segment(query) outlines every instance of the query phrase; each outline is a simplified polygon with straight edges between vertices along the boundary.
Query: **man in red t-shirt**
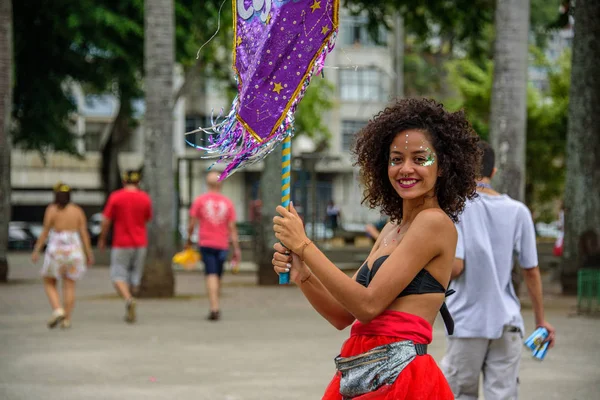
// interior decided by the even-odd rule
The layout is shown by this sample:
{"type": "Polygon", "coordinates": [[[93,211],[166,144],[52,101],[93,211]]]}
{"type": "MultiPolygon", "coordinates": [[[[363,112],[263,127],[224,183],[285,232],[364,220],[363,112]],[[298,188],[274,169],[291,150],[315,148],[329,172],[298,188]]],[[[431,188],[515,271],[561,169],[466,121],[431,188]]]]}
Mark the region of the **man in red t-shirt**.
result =
{"type": "Polygon", "coordinates": [[[98,246],[102,251],[106,246],[106,235],[112,223],[113,231],[110,274],[117,292],[126,300],[126,313],[125,320],[130,323],[136,322],[136,304],[133,296],[137,294],[142,276],[147,247],[147,232],[146,225],[152,216],[152,203],[148,194],[139,189],[140,173],[135,171],[129,171],[124,174],[123,180],[124,188],[117,190],[110,195],[103,211],[102,229],[98,242],[98,246]]]}
{"type": "Polygon", "coordinates": [[[205,267],[205,279],[209,300],[210,307],[209,320],[214,321],[220,319],[219,304],[220,281],[223,271],[223,266],[226,259],[230,240],[233,246],[234,252],[232,260],[233,265],[239,263],[241,256],[236,221],[236,214],[232,201],[221,193],[221,183],[217,172],[208,172],[206,179],[208,192],[197,197],[190,208],[190,220],[188,228],[188,246],[191,245],[191,237],[196,225],[199,224],[198,243],[205,267]]]}

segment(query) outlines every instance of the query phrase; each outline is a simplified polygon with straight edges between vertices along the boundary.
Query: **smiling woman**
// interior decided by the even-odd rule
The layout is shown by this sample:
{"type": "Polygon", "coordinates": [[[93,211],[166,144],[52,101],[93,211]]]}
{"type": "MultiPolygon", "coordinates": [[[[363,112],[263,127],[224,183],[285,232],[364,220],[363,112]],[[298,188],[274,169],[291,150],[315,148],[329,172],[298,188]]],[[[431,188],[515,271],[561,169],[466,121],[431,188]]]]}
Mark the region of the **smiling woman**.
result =
{"type": "Polygon", "coordinates": [[[382,111],[358,134],[353,152],[357,158],[356,164],[361,168],[361,179],[365,188],[363,202],[372,208],[381,207],[382,211],[396,221],[402,220],[403,198],[399,196],[393,183],[389,186],[388,167],[393,167],[405,156],[407,151],[420,152],[422,166],[436,166],[441,172],[436,184],[435,192],[441,208],[456,222],[466,199],[475,196],[475,180],[478,169],[480,154],[476,146],[478,139],[462,110],[452,113],[446,111],[441,104],[429,99],[405,99],[382,111]],[[399,160],[392,160],[390,150],[397,150],[400,154],[399,160]],[[397,149],[389,149],[393,141],[397,149]]]}
{"type": "Polygon", "coordinates": [[[453,321],[444,302],[452,270],[457,241],[456,222],[467,198],[476,197],[475,177],[478,173],[480,152],[477,146],[478,139],[462,112],[448,113],[440,104],[428,99],[404,99],[382,111],[360,131],[354,149],[365,189],[363,201],[373,208],[379,207],[391,220],[382,230],[367,259],[352,279],[335,266],[306,236],[302,222],[292,203],[289,210],[278,206],[279,216],[274,218],[275,237],[281,242],[274,246],[273,266],[277,273],[289,272],[291,280],[298,285],[311,304],[326,320],[340,330],[352,325],[351,336],[344,344],[336,361],[337,372],[322,399],[339,400],[349,398],[388,400],[410,399],[445,400],[454,398],[447,382],[431,356],[427,355],[427,346],[432,340],[432,326],[439,311],[450,335],[453,331],[453,321]]]}

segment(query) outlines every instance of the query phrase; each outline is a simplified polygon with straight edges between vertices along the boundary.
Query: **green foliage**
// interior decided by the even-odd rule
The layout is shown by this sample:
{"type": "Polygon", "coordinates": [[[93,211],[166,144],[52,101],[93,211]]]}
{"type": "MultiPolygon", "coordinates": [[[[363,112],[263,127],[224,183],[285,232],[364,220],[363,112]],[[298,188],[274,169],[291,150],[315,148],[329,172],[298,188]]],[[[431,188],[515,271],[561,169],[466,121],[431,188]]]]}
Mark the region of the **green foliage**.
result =
{"type": "MultiPolygon", "coordinates": [[[[549,68],[548,62],[533,49],[538,68],[546,68],[548,73],[549,88],[547,92],[543,93],[530,85],[527,90],[527,133],[526,156],[526,201],[540,212],[542,219],[552,217],[544,207],[552,200],[562,195],[565,175],[564,165],[568,111],[568,94],[570,82],[570,56],[569,51],[562,55],[556,68],[549,68]]],[[[451,109],[464,108],[474,128],[482,138],[487,139],[489,135],[489,119],[492,83],[493,79],[493,62],[486,62],[482,68],[471,60],[464,59],[448,62],[449,81],[458,94],[457,98],[446,101],[446,105],[451,109]]]]}
{"type": "MultiPolygon", "coordinates": [[[[87,93],[111,92],[124,102],[128,103],[142,96],[144,33],[143,0],[123,0],[116,2],[105,2],[96,0],[56,1],[33,0],[25,2],[14,2],[15,80],[13,119],[15,126],[13,137],[16,145],[22,148],[39,150],[43,153],[49,150],[60,151],[76,154],[73,115],[77,110],[70,83],[80,84],[87,93]]],[[[176,60],[188,69],[196,64],[196,53],[200,43],[204,43],[217,28],[217,13],[222,1],[205,1],[177,0],[175,8],[176,28],[176,60]]],[[[218,51],[220,41],[231,31],[231,7],[224,6],[221,15],[221,32],[212,45],[206,46],[201,53],[203,66],[217,75],[226,69],[221,67],[226,57],[218,51]]],[[[127,112],[132,119],[130,103],[127,112]]]]}
{"type": "Polygon", "coordinates": [[[554,219],[554,212],[543,205],[550,200],[561,197],[564,192],[564,183],[566,175],[565,158],[570,80],[571,72],[571,54],[568,50],[559,59],[556,68],[548,70],[549,90],[544,97],[539,91],[535,91],[528,97],[527,162],[527,187],[530,201],[539,204],[540,216],[544,219],[554,219]]]}
{"type": "Polygon", "coordinates": [[[321,143],[325,146],[331,137],[331,133],[326,122],[323,119],[323,114],[332,109],[335,103],[331,100],[334,95],[334,85],[325,79],[315,76],[312,80],[295,114],[295,130],[297,135],[305,134],[313,139],[317,144],[321,143]]]}
{"type": "Polygon", "coordinates": [[[450,84],[458,94],[458,97],[449,99],[445,102],[449,109],[457,109],[464,108],[467,116],[479,136],[486,140],[489,138],[489,119],[492,87],[493,83],[493,62],[487,61],[481,66],[469,59],[452,60],[445,65],[448,71],[448,80],[450,84]]]}
{"type": "Polygon", "coordinates": [[[219,0],[206,0],[202,1],[192,0],[176,0],[176,26],[178,62],[186,68],[191,67],[199,63],[209,76],[217,78],[231,79],[231,54],[233,30],[232,17],[232,8],[229,1],[219,0]]]}
{"type": "Polygon", "coordinates": [[[471,57],[480,58],[487,53],[487,41],[482,41],[488,26],[493,23],[495,0],[456,0],[452,1],[428,0],[345,0],[344,4],[355,14],[363,13],[368,16],[369,27],[372,37],[376,39],[379,26],[383,23],[390,29],[390,16],[397,11],[403,16],[407,34],[417,36],[421,45],[427,47],[430,39],[442,39],[450,44],[450,47],[457,46],[462,47],[471,57]]]}
{"type": "Polygon", "coordinates": [[[531,30],[534,36],[535,45],[539,47],[544,47],[550,31],[556,27],[557,21],[560,16],[559,11],[559,7],[565,0],[530,0],[530,24],[531,30]]]}
{"type": "Polygon", "coordinates": [[[72,5],[65,1],[49,2],[38,0],[27,2],[13,2],[14,34],[15,84],[14,92],[13,121],[16,126],[13,137],[14,142],[22,147],[36,149],[43,151],[50,149],[75,153],[70,116],[76,109],[74,101],[69,94],[69,78],[76,81],[85,79],[93,84],[100,84],[101,78],[81,54],[81,46],[75,46],[72,39],[77,36],[77,30],[72,21],[72,14],[83,13],[87,5],[85,0],[72,5]]]}
{"type": "Polygon", "coordinates": [[[406,52],[403,57],[404,63],[403,67],[404,75],[404,95],[407,97],[429,96],[440,91],[443,79],[443,72],[431,59],[428,55],[411,52],[406,52]]]}

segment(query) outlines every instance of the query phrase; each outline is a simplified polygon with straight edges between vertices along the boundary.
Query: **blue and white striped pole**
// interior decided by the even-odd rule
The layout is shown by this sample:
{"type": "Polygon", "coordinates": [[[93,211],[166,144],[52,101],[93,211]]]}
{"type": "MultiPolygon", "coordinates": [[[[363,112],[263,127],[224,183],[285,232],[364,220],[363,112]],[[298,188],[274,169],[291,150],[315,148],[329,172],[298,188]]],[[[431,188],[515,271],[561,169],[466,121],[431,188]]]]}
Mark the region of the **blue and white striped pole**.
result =
{"type": "MultiPolygon", "coordinates": [[[[281,205],[287,209],[289,209],[290,202],[291,172],[291,136],[287,136],[283,141],[282,150],[282,170],[281,193],[281,205]]],[[[279,284],[289,284],[289,272],[279,274],[279,284]]]]}

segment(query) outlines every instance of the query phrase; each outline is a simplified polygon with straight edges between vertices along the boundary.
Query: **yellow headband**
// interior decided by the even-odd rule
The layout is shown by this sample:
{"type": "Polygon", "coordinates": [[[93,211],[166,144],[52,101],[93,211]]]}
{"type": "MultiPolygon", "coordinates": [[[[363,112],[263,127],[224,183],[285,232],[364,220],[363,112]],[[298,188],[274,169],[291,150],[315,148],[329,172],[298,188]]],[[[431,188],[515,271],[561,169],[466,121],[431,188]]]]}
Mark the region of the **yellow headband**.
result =
{"type": "Polygon", "coordinates": [[[141,177],[139,173],[137,172],[132,172],[130,173],[124,173],[122,179],[126,182],[136,183],[139,182],[141,177]]]}
{"type": "Polygon", "coordinates": [[[71,188],[67,185],[59,182],[60,183],[55,184],[53,188],[54,192],[70,192],[71,188]]]}

